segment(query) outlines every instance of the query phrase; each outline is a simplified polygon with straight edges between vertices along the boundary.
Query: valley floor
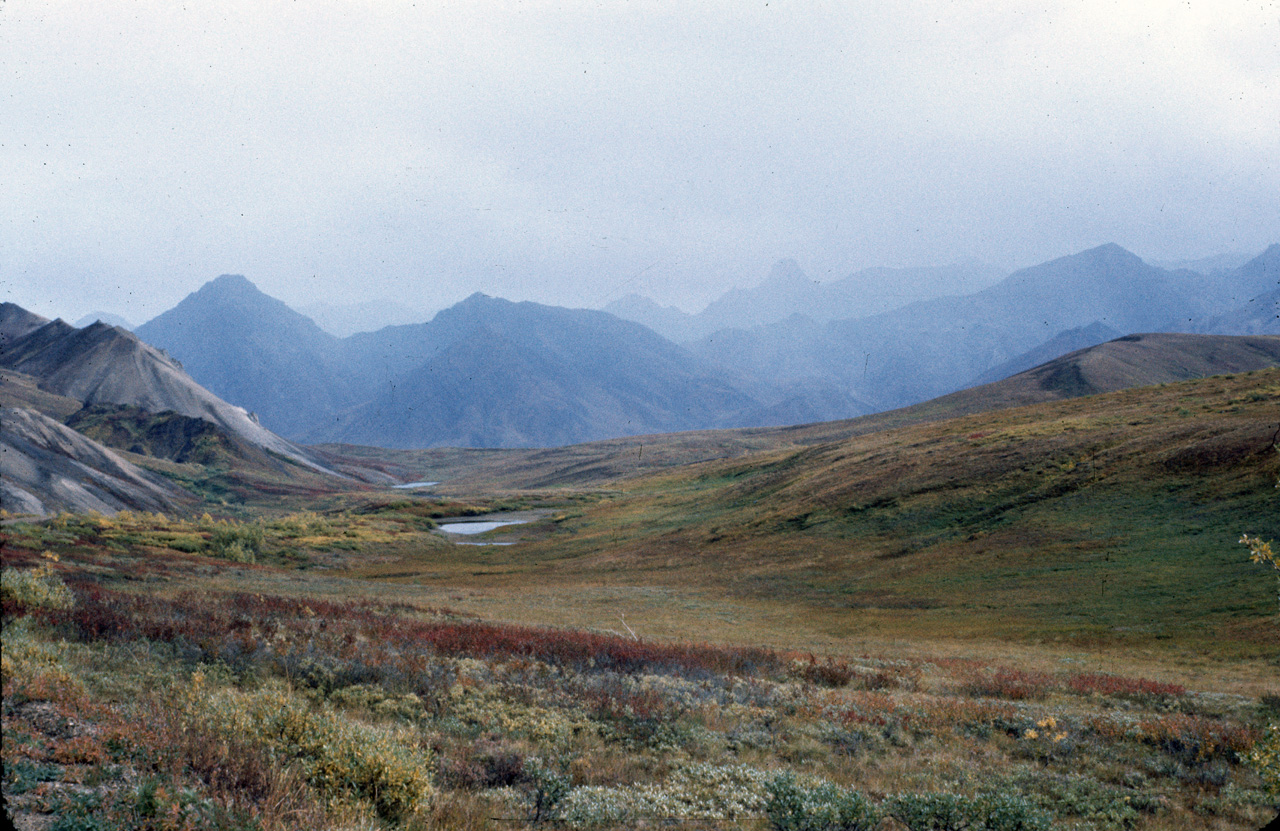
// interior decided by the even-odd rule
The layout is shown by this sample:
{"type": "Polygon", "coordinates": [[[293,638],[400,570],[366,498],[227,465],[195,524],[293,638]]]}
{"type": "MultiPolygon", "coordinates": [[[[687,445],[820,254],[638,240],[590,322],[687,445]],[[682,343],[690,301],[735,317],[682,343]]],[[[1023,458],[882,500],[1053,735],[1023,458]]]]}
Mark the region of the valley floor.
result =
{"type": "Polygon", "coordinates": [[[3,580],[3,790],[18,827],[63,829],[170,828],[871,828],[891,817],[908,828],[1253,829],[1275,816],[1280,799],[1280,700],[1274,655],[1153,639],[1105,642],[1001,637],[995,629],[915,636],[898,614],[854,614],[698,586],[596,579],[533,584],[486,575],[485,558],[499,560],[515,549],[458,547],[433,530],[433,518],[473,511],[446,501],[399,499],[347,504],[330,512],[264,513],[258,520],[171,519],[153,515],[61,516],[42,522],[6,521],[3,580]]]}

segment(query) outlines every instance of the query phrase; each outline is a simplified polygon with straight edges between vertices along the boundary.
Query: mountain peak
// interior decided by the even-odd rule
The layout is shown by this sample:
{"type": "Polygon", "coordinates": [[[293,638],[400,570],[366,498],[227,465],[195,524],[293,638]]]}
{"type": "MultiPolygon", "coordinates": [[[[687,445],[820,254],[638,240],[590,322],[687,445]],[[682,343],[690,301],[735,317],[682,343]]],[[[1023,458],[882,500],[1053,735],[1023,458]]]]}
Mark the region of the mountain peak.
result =
{"type": "Polygon", "coordinates": [[[14,303],[6,301],[0,304],[0,343],[19,337],[44,326],[51,322],[46,318],[29,311],[14,303]]]}
{"type": "Polygon", "coordinates": [[[760,287],[772,289],[779,288],[798,289],[808,287],[817,283],[805,273],[794,259],[787,258],[781,260],[774,264],[768,277],[760,287]]]}
{"type": "Polygon", "coordinates": [[[1078,256],[1098,260],[1103,259],[1115,261],[1119,260],[1132,261],[1141,261],[1141,258],[1116,243],[1112,242],[1081,252],[1078,256]]]}
{"type": "Polygon", "coordinates": [[[461,316],[469,319],[472,315],[491,313],[499,309],[504,309],[514,305],[511,301],[490,296],[481,292],[475,292],[463,300],[437,313],[434,320],[441,321],[457,319],[461,316]]]}
{"type": "Polygon", "coordinates": [[[1269,269],[1276,269],[1280,264],[1280,243],[1273,243],[1257,256],[1244,265],[1242,269],[1254,270],[1269,269]]]}
{"type": "Polygon", "coordinates": [[[241,297],[258,295],[262,294],[255,284],[242,275],[236,274],[223,274],[208,282],[198,290],[197,294],[225,297],[237,296],[241,297]]]}

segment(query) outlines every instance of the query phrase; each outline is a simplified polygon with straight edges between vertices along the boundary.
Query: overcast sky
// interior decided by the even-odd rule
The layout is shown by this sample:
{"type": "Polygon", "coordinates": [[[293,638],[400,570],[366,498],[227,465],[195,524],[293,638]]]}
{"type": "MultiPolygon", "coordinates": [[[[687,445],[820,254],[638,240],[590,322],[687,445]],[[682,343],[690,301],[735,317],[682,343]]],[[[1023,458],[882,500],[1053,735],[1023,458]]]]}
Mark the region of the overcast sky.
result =
{"type": "Polygon", "coordinates": [[[942,264],[973,256],[1011,269],[1114,241],[1152,260],[1259,251],[1280,239],[1280,2],[1265,0],[1016,0],[771,2],[360,2],[0,0],[0,285],[4,297],[51,317],[110,310],[140,324],[220,273],[243,273],[266,292],[296,305],[392,299],[427,311],[442,308],[473,292],[592,308],[633,291],[694,311],[728,287],[758,283],[777,259],[791,256],[816,279],[837,279],[863,267],[942,264]]]}

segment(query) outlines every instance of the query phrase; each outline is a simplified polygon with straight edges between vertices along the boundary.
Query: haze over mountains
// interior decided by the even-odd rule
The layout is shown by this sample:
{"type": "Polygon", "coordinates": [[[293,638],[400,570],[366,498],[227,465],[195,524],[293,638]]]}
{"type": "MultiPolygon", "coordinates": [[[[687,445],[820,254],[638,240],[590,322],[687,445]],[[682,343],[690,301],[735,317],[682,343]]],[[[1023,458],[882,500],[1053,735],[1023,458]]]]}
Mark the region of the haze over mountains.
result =
{"type": "MultiPolygon", "coordinates": [[[[336,470],[369,482],[392,483],[376,454],[351,453],[353,444],[389,447],[573,447],[565,451],[531,450],[492,459],[442,455],[441,476],[463,482],[480,475],[511,484],[593,481],[697,458],[722,458],[750,450],[820,443],[911,424],[1140,386],[1280,366],[1280,245],[1234,269],[1209,275],[1153,268],[1117,246],[1106,246],[1014,274],[997,285],[966,296],[921,302],[866,318],[820,322],[803,314],[753,328],[721,330],[685,348],[606,312],[558,308],[475,295],[423,322],[338,339],[239,276],[221,276],[138,330],[190,360],[187,366],[123,329],[99,321],[81,328],[0,304],[0,394],[5,504],[23,511],[157,509],[183,504],[190,494],[128,461],[162,460],[224,471],[229,460],[309,488],[336,470]],[[303,448],[275,434],[241,405],[248,404],[310,443],[344,443],[348,448],[303,448]],[[632,443],[605,439],[646,434],[647,463],[632,455],[632,443]],[[233,405],[196,382],[187,368],[223,389],[233,405]],[[853,398],[857,395],[906,403],[897,409],[853,398]],[[1128,334],[1143,329],[1232,332],[1128,334]],[[707,428],[759,426],[730,434],[707,428]]],[[[806,279],[786,265],[768,286],[806,279]]],[[[750,309],[743,292],[719,308],[750,309]]]]}
{"type": "MultiPolygon", "coordinates": [[[[784,403],[809,421],[827,416],[833,395],[824,389],[808,407],[805,391],[716,369],[641,325],[601,312],[511,302],[478,294],[436,315],[429,323],[392,327],[339,339],[322,331],[311,320],[260,292],[244,277],[224,274],[136,331],[139,336],[173,354],[211,390],[254,411],[267,425],[292,438],[309,442],[332,441],[400,446],[550,446],[616,436],[760,423],[768,407],[784,403]]],[[[858,411],[856,403],[834,395],[840,415],[858,411]]]]}
{"type": "MultiPolygon", "coordinates": [[[[166,351],[148,356],[148,372],[187,373],[214,394],[257,415],[213,409],[209,415],[309,443],[334,442],[392,447],[549,447],[618,437],[712,428],[797,424],[839,419],[899,408],[1028,370],[1079,349],[1133,333],[1175,331],[1230,334],[1280,334],[1280,244],[1238,267],[1206,274],[1157,268],[1115,245],[1106,245],[1014,273],[970,294],[925,300],[858,317],[833,317],[882,307],[886,299],[861,297],[849,289],[866,273],[827,285],[816,283],[785,260],[758,289],[730,293],[680,325],[695,328],[711,320],[740,322],[679,346],[646,327],[605,312],[517,303],[477,294],[423,322],[337,338],[241,276],[223,275],[136,330],[137,337],[166,351]]],[[[59,321],[43,338],[79,346],[76,395],[93,400],[85,368],[101,365],[113,349],[127,355],[122,330],[100,324],[76,331],[59,321]]],[[[30,330],[48,324],[15,319],[5,323],[5,337],[29,340],[5,351],[5,366],[22,371],[44,353],[30,330]]],[[[903,297],[948,269],[877,271],[904,280],[903,297]]],[[[990,282],[999,276],[984,266],[950,266],[958,286],[990,282]]],[[[114,403],[150,404],[117,391],[114,403]]],[[[134,380],[124,386],[141,391],[149,385],[134,380]]]]}
{"type": "MultiPolygon", "coordinates": [[[[904,406],[963,388],[1004,363],[1017,368],[1019,357],[1072,330],[1099,324],[1113,332],[1206,331],[1210,319],[1220,318],[1225,329],[1237,330],[1231,323],[1252,300],[1262,309],[1267,301],[1261,297],[1280,283],[1280,245],[1275,245],[1238,269],[1208,277],[1189,271],[1168,271],[1151,266],[1119,246],[1107,245],[1016,272],[993,287],[966,296],[925,301],[867,318],[822,323],[800,315],[768,326],[718,332],[691,344],[691,349],[705,360],[747,376],[775,373],[832,384],[879,410],[904,406]]],[[[1255,333],[1280,333],[1280,319],[1242,328],[1255,333]]],[[[1042,352],[1036,360],[1053,357],[1042,352]]]]}
{"type": "Polygon", "coordinates": [[[777,262],[767,278],[756,287],[730,290],[694,316],[671,307],[664,307],[640,295],[632,294],[604,306],[604,311],[641,323],[677,343],[695,340],[725,329],[747,329],[783,321],[798,314],[819,322],[865,317],[936,297],[968,294],[994,284],[1005,274],[995,267],[974,261],[939,267],[907,268],[870,268],[835,281],[821,282],[807,276],[793,259],[777,262]]]}

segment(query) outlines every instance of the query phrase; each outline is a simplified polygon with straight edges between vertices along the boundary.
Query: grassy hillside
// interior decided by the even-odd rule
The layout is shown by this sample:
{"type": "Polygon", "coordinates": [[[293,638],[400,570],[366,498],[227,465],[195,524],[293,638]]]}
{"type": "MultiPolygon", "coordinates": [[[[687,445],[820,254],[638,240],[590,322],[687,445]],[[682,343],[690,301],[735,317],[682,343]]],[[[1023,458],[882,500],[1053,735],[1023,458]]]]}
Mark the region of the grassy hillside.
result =
{"type": "Polygon", "coordinates": [[[1071,353],[1019,374],[901,409],[851,419],[788,427],[698,431],[623,438],[548,449],[502,450],[449,448],[412,451],[394,451],[347,445],[323,445],[327,452],[384,468],[407,480],[438,482],[437,491],[455,494],[507,491],[609,487],[616,481],[676,466],[830,442],[892,429],[998,410],[1220,374],[1250,371],[1280,365],[1280,338],[1272,336],[1234,337],[1161,333],[1129,336],[1071,353]]]}
{"type": "Polygon", "coordinates": [[[528,541],[510,548],[460,548],[429,563],[391,565],[401,580],[474,585],[533,598],[579,585],[663,588],[678,593],[712,593],[754,606],[787,609],[834,636],[980,637],[1032,641],[1058,639],[1077,644],[1138,644],[1256,655],[1274,651],[1273,599],[1263,576],[1241,556],[1240,533],[1280,536],[1275,488],[1280,457],[1272,448],[1279,427],[1280,370],[1266,370],[978,415],[671,470],[613,484],[617,490],[527,530],[528,541]]]}

